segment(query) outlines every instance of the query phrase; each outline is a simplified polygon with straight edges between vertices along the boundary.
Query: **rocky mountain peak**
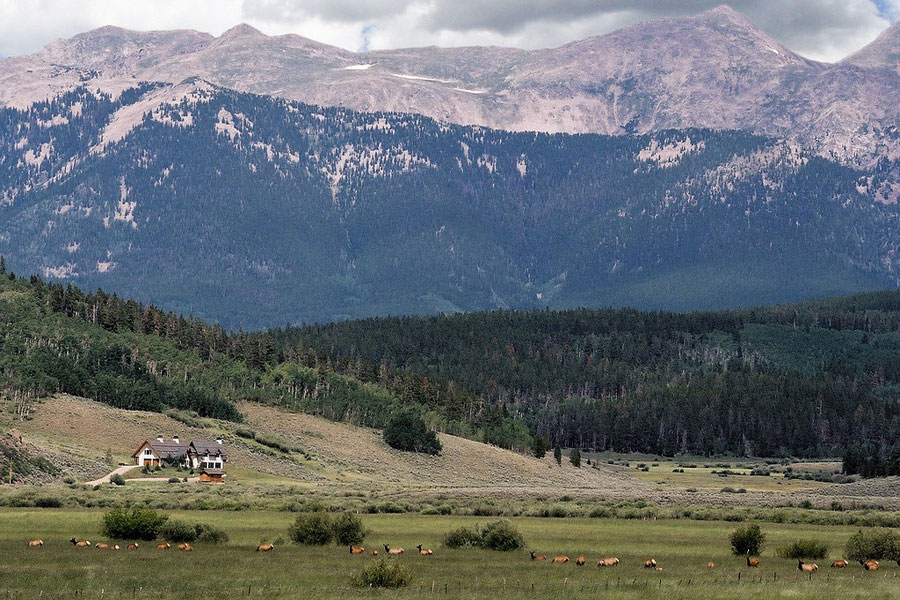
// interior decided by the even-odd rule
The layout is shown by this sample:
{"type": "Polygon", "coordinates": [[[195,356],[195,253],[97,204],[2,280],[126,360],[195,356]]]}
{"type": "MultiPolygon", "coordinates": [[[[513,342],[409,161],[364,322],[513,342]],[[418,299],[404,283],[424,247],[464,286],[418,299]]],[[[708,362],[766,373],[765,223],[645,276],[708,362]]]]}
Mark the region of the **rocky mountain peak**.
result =
{"type": "Polygon", "coordinates": [[[841,63],[863,67],[880,69],[884,68],[894,70],[900,69],[900,23],[896,23],[882,33],[872,42],[857,52],[844,59],[841,63]]]}

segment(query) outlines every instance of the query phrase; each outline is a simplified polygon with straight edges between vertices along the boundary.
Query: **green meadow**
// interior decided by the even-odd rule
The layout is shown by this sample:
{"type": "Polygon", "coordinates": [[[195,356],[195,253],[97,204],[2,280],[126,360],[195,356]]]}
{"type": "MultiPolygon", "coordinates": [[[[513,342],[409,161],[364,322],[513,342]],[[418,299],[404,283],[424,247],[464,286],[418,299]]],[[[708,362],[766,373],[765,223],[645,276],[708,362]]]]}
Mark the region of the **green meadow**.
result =
{"type": "Polygon", "coordinates": [[[194,553],[155,550],[153,542],[142,543],[138,551],[113,551],[74,548],[68,540],[72,537],[98,542],[102,510],[12,509],[0,510],[0,598],[236,598],[245,597],[278,598],[417,598],[430,595],[447,598],[661,598],[672,599],[793,598],[900,598],[899,566],[890,563],[870,574],[857,565],[841,570],[828,568],[833,558],[839,558],[854,527],[760,523],[769,538],[758,569],[748,569],[744,557],[731,556],[728,537],[737,524],[717,521],[510,518],[527,540],[525,549],[511,552],[444,548],[442,534],[461,525],[483,524],[494,518],[403,514],[361,516],[368,533],[365,541],[366,557],[351,556],[347,547],[302,547],[287,542],[287,529],[294,517],[292,513],[263,511],[170,511],[172,518],[216,524],[228,531],[230,542],[220,545],[194,544],[194,553]],[[354,587],[349,579],[371,560],[370,549],[383,550],[383,544],[407,549],[401,560],[413,577],[410,585],[398,591],[354,587]],[[796,561],[776,558],[774,550],[780,545],[808,537],[829,545],[830,555],[811,578],[797,572],[796,561]],[[570,557],[569,564],[530,561],[528,549],[551,557],[561,553],[570,557]],[[622,560],[619,567],[596,568],[597,559],[612,555],[622,560]],[[262,540],[276,543],[275,551],[261,554],[254,550],[262,540]],[[663,570],[659,572],[643,568],[643,561],[653,556],[663,570]],[[415,553],[417,543],[434,549],[434,555],[426,558],[415,553]],[[26,546],[33,537],[45,540],[42,549],[26,546]],[[577,556],[585,555],[588,564],[580,568],[573,563],[577,556]]]}

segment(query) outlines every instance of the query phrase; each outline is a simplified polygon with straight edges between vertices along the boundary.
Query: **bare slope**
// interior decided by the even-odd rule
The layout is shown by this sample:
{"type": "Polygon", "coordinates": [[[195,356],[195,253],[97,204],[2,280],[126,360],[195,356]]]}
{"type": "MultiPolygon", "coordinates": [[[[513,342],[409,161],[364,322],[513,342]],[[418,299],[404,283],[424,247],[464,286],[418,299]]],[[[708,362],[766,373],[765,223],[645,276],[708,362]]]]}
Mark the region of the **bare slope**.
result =
{"type": "Polygon", "coordinates": [[[817,64],[792,53],[734,10],[724,6],[690,17],[647,22],[557,48],[532,51],[507,48],[420,48],[354,53],[294,35],[267,36],[247,25],[236,26],[218,38],[192,31],[135,32],[108,26],[52,43],[34,55],[0,60],[0,104],[26,105],[86,82],[116,92],[127,82],[144,80],[177,83],[196,75],[222,87],[325,105],[339,105],[366,111],[414,112],[458,123],[483,125],[510,130],[613,133],[688,127],[744,129],[798,140],[821,153],[855,164],[875,164],[872,157],[899,154],[891,128],[898,120],[900,85],[894,29],[855,55],[836,65],[817,64]]]}
{"type": "Polygon", "coordinates": [[[117,409],[88,400],[64,395],[46,399],[37,405],[32,419],[16,424],[28,442],[54,461],[64,465],[65,473],[84,479],[102,475],[110,469],[103,459],[107,449],[111,450],[116,461],[130,462],[130,454],[146,439],[161,435],[167,438],[178,435],[184,440],[207,438],[223,432],[230,450],[229,467],[259,472],[309,482],[367,482],[393,487],[495,488],[568,489],[588,488],[596,492],[629,486],[639,488],[644,486],[608,469],[575,468],[568,464],[558,468],[550,457],[540,460],[454,436],[440,435],[444,450],[440,456],[434,457],[396,451],[384,444],[378,431],[329,421],[309,415],[280,412],[273,408],[249,404],[239,407],[247,418],[246,424],[238,427],[251,429],[261,435],[274,436],[304,450],[309,460],[300,453],[282,454],[235,435],[235,424],[203,419],[201,427],[190,427],[163,414],[117,409]]]}

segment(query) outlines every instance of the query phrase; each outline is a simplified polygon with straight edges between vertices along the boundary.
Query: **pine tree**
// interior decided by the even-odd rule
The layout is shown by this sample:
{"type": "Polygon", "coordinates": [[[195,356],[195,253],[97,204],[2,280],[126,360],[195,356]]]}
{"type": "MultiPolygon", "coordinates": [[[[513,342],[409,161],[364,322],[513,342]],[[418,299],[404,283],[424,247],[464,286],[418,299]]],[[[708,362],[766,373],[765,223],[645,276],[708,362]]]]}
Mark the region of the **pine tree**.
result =
{"type": "Polygon", "coordinates": [[[557,463],[557,464],[561,466],[562,456],[561,448],[560,447],[558,443],[554,448],[554,457],[557,463]]]}
{"type": "Polygon", "coordinates": [[[581,462],[581,458],[580,449],[575,448],[570,451],[569,458],[571,464],[577,468],[580,468],[581,462]]]}
{"type": "Polygon", "coordinates": [[[1,255],[0,255],[0,275],[4,275],[7,273],[7,269],[6,265],[5,256],[1,255]]]}
{"type": "Polygon", "coordinates": [[[533,454],[536,458],[540,459],[544,458],[545,455],[548,448],[548,441],[543,436],[537,435],[534,438],[533,454]]]}

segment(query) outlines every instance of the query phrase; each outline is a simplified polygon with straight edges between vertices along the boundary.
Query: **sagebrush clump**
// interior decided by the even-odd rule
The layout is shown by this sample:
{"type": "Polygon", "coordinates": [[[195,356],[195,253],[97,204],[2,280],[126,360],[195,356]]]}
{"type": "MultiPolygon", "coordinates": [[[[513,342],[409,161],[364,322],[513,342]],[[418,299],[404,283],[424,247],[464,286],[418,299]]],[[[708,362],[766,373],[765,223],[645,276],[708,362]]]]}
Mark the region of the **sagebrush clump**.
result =
{"type": "Polygon", "coordinates": [[[765,535],[761,530],[759,525],[749,525],[745,527],[737,529],[731,534],[730,539],[732,550],[735,555],[743,555],[747,554],[756,555],[760,554],[765,544],[765,535]]]}
{"type": "Polygon", "coordinates": [[[104,536],[112,539],[151,540],[156,539],[162,526],[168,521],[168,516],[151,509],[134,508],[129,511],[124,509],[115,509],[104,514],[102,524],[102,532],[104,536]]]}
{"type": "Polygon", "coordinates": [[[359,573],[351,578],[351,582],[355,585],[362,587],[398,588],[407,586],[411,581],[411,575],[407,568],[398,560],[393,561],[389,561],[382,559],[372,561],[359,573]]]}
{"type": "Polygon", "coordinates": [[[777,548],[776,553],[780,558],[797,559],[824,559],[828,554],[828,549],[826,545],[815,540],[808,540],[799,540],[787,545],[777,548]]]}
{"type": "Polygon", "coordinates": [[[510,551],[525,547],[525,538],[509,521],[500,520],[489,523],[480,530],[473,528],[460,527],[445,534],[444,539],[444,545],[451,548],[468,547],[475,547],[501,551],[510,551]]]}
{"type": "Polygon", "coordinates": [[[848,559],[855,560],[900,560],[900,533],[885,529],[874,529],[876,530],[861,531],[851,536],[845,549],[845,553],[848,559]]]}

